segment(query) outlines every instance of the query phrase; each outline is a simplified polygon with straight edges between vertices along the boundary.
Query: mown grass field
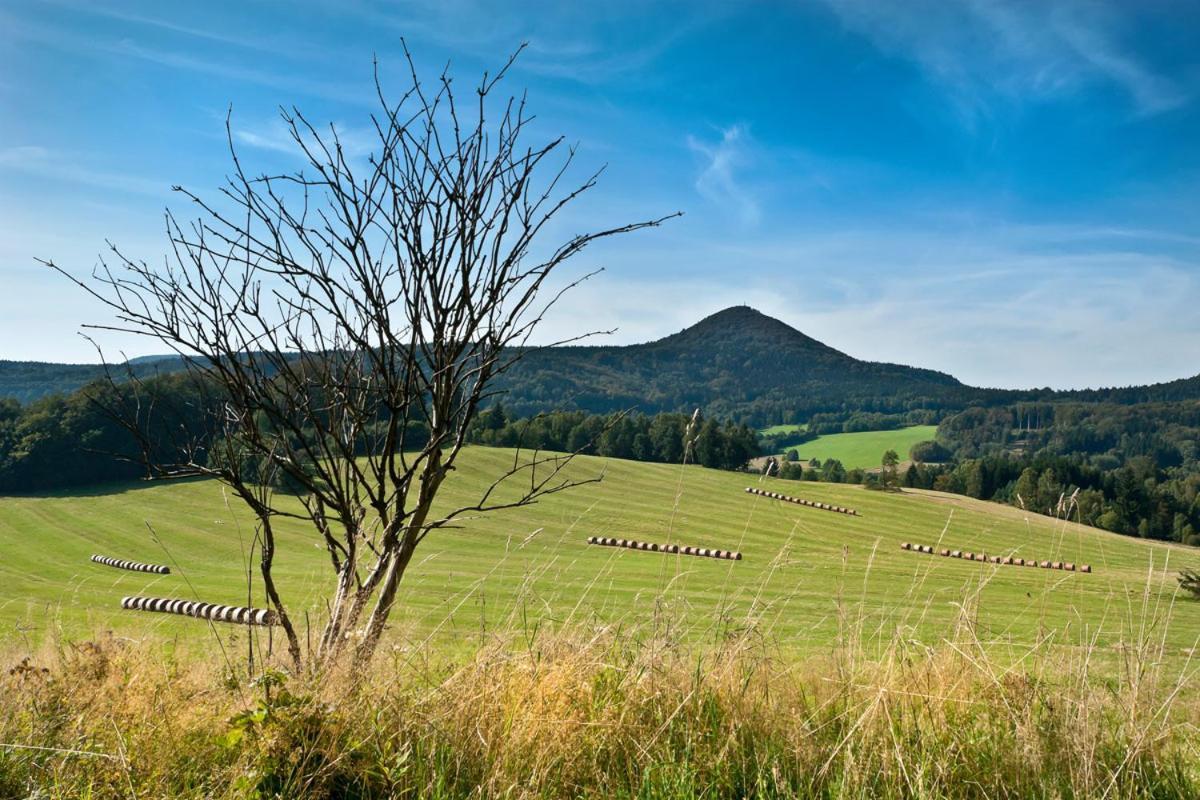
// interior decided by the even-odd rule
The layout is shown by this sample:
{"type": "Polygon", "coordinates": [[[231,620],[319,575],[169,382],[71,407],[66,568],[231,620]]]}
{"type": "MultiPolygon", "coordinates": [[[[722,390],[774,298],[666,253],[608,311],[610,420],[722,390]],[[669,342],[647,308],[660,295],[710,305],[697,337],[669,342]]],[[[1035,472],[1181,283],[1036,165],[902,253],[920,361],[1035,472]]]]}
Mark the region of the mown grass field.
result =
{"type": "MultiPolygon", "coordinates": [[[[570,629],[577,625],[619,623],[628,630],[653,625],[699,642],[751,627],[788,652],[821,653],[851,628],[866,639],[938,641],[959,623],[974,626],[978,639],[1015,660],[1036,641],[1118,656],[1121,643],[1146,633],[1165,638],[1168,657],[1187,660],[1200,635],[1200,604],[1174,598],[1177,568],[1200,566],[1200,553],[1189,548],[1149,543],[969,499],[908,491],[890,495],[842,485],[771,481],[783,492],[858,508],[862,516],[851,517],[750,496],[743,491],[759,477],[697,468],[580,458],[571,468],[578,477],[603,474],[603,481],[547,498],[533,507],[500,512],[434,535],[423,544],[405,584],[391,635],[397,648],[428,642],[473,645],[495,631],[570,629]],[[900,551],[901,541],[1094,565],[1093,575],[988,565],[900,551]],[[732,562],[587,546],[589,534],[741,550],[745,560],[732,562]]],[[[35,644],[49,636],[86,637],[107,629],[126,636],[212,642],[209,626],[194,620],[118,609],[121,595],[144,594],[246,604],[246,556],[254,529],[214,482],[118,486],[75,495],[0,498],[0,641],[35,644]],[[176,573],[165,577],[120,571],[88,562],[93,553],[172,565],[176,573]]],[[[324,551],[297,525],[283,521],[276,576],[285,598],[316,631],[331,573],[324,551]]],[[[511,450],[468,449],[446,490],[445,503],[468,500],[512,459],[511,450]]],[[[253,602],[263,602],[255,580],[253,602]]]]}
{"type": "Polygon", "coordinates": [[[846,469],[879,467],[882,455],[888,450],[895,450],[902,461],[907,460],[910,448],[917,443],[934,439],[936,435],[937,426],[912,426],[895,430],[832,434],[820,436],[813,440],[787,449],[796,449],[801,461],[835,459],[841,461],[846,469]]]}
{"type": "Polygon", "coordinates": [[[799,432],[807,429],[807,424],[780,424],[758,430],[763,436],[772,436],[799,432]]]}

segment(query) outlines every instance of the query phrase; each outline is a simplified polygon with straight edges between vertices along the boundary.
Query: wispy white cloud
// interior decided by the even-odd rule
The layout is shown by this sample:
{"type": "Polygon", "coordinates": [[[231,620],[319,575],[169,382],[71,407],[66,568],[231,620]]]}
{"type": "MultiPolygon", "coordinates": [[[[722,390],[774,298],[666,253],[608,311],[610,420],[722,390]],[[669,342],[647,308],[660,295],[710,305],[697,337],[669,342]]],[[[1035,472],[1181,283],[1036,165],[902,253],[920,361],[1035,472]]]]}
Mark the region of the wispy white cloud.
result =
{"type": "Polygon", "coordinates": [[[52,180],[83,185],[98,189],[165,198],[170,195],[170,182],[121,172],[98,170],[87,166],[83,160],[36,145],[20,145],[0,149],[0,171],[10,171],[52,180]]]}
{"type": "Polygon", "coordinates": [[[104,49],[119,55],[124,55],[167,67],[201,73],[229,80],[244,82],[354,105],[372,105],[377,101],[373,92],[326,80],[281,73],[237,64],[227,59],[210,57],[143,46],[128,40],[105,45],[104,49]]]}
{"type": "MultiPolygon", "coordinates": [[[[0,42],[28,42],[74,54],[82,52],[131,58],[173,69],[188,71],[223,79],[286,91],[290,99],[298,94],[359,106],[375,104],[375,96],[368,84],[360,82],[354,87],[328,79],[311,77],[310,73],[298,71],[290,73],[246,65],[233,58],[204,52],[177,50],[147,46],[131,38],[86,34],[70,28],[0,13],[0,42]]],[[[364,57],[363,75],[367,76],[370,64],[364,57]]]]}
{"type": "Polygon", "coordinates": [[[269,125],[254,127],[238,127],[233,130],[233,137],[236,144],[243,145],[259,149],[272,151],[291,156],[297,156],[301,155],[300,149],[282,124],[269,125]]]}
{"type": "Polygon", "coordinates": [[[72,0],[40,0],[44,4],[70,10],[74,13],[87,14],[150,29],[156,29],[214,43],[239,47],[258,52],[269,52],[278,55],[296,56],[303,53],[310,59],[313,53],[321,53],[320,49],[300,41],[282,42],[273,37],[244,35],[238,35],[227,30],[215,30],[188,25],[160,17],[135,13],[97,3],[72,0]]]}
{"type": "Polygon", "coordinates": [[[582,16],[578,4],[534,0],[508,14],[485,0],[400,0],[385,6],[354,0],[326,0],[326,12],[354,16],[375,27],[390,30],[414,43],[433,44],[494,67],[499,59],[524,42],[525,51],[514,67],[517,72],[595,86],[644,72],[681,41],[729,14],[733,6],[710,0],[695,0],[686,5],[686,13],[675,15],[669,25],[641,25],[663,11],[654,4],[620,1],[590,5],[582,16]]]}
{"type": "Polygon", "coordinates": [[[597,320],[596,328],[619,327],[612,344],[658,339],[728,305],[747,303],[854,357],[940,369],[974,385],[1015,387],[1050,386],[1058,388],[1149,383],[1200,373],[1194,354],[1200,351],[1200,244],[1168,233],[1071,225],[1033,225],[981,219],[978,225],[939,227],[910,223],[738,240],[706,238],[697,229],[676,231],[649,252],[643,246],[622,259],[611,255],[606,261],[622,265],[566,297],[543,334],[559,337],[578,331],[579,319],[597,320]],[[664,275],[653,267],[678,253],[686,240],[688,269],[664,275]]]}
{"type": "Polygon", "coordinates": [[[694,136],[687,136],[687,145],[701,160],[700,171],[695,181],[695,188],[704,198],[731,211],[743,225],[754,225],[759,221],[761,214],[758,201],[744,185],[740,172],[749,166],[750,137],[747,126],[736,124],[720,131],[720,140],[710,144],[694,136]]]}
{"type": "Polygon", "coordinates": [[[865,36],[885,52],[914,61],[933,80],[947,88],[968,120],[989,114],[992,97],[1045,100],[1065,96],[1091,84],[1108,83],[1126,91],[1137,114],[1153,114],[1176,108],[1190,101],[1189,90],[1154,72],[1134,53],[1120,46],[1118,32],[1123,22],[1116,8],[1082,0],[1054,0],[1020,4],[995,0],[921,0],[905,3],[890,3],[877,0],[824,0],[849,30],[865,36]]]}
{"type": "MultiPolygon", "coordinates": [[[[235,117],[233,121],[233,137],[236,144],[279,153],[303,159],[303,154],[287,125],[279,117],[263,122],[243,123],[235,117]]],[[[360,162],[379,147],[378,136],[374,130],[339,122],[321,125],[316,130],[332,145],[332,135],[336,134],[345,157],[352,162],[360,162]]]]}
{"type": "Polygon", "coordinates": [[[722,13],[718,7],[707,9],[697,5],[691,7],[692,13],[656,36],[643,40],[636,40],[629,45],[618,49],[603,46],[598,40],[576,39],[569,51],[556,43],[561,35],[551,32],[536,35],[531,39],[528,56],[518,63],[518,69],[538,75],[568,79],[587,84],[602,84],[645,72],[684,39],[714,23],[722,13]],[[556,46],[547,46],[547,41],[555,42],[556,46]]]}
{"type": "Polygon", "coordinates": [[[1186,104],[1190,99],[1187,92],[1172,81],[1153,72],[1132,55],[1119,49],[1111,37],[1093,23],[1094,14],[1089,14],[1089,8],[1071,4],[1056,8],[1055,29],[1064,42],[1070,45],[1078,56],[1089,64],[1093,70],[1125,89],[1129,93],[1140,113],[1151,114],[1166,111],[1186,104]]]}

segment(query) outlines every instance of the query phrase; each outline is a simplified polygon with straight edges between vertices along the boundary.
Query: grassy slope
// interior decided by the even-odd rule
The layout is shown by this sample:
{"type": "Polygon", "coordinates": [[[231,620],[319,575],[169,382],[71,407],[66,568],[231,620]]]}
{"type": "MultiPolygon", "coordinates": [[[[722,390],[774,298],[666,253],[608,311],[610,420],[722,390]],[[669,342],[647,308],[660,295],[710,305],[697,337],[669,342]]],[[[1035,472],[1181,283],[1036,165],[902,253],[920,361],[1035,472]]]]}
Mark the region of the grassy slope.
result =
{"type": "MultiPolygon", "coordinates": [[[[780,491],[857,507],[863,516],[849,517],[753,497],[742,492],[757,477],[695,468],[582,458],[573,468],[581,475],[606,471],[604,481],[548,498],[534,507],[502,512],[432,536],[419,551],[395,616],[397,636],[412,641],[432,634],[461,643],[487,631],[540,621],[546,626],[595,621],[648,624],[660,592],[665,612],[696,636],[710,635],[723,601],[732,626],[756,619],[789,650],[823,650],[841,629],[839,607],[871,631],[933,640],[949,631],[966,599],[982,639],[1012,648],[1013,655],[1043,632],[1070,646],[1092,638],[1104,649],[1141,624],[1142,610],[1169,606],[1175,568],[1200,564],[1195,550],[1151,544],[980,502],[925,493],[882,494],[842,485],[775,482],[780,491]],[[1092,563],[1093,575],[977,564],[899,551],[900,541],[1092,563]],[[742,562],[668,556],[584,545],[591,534],[742,549],[742,562]]],[[[120,488],[84,495],[0,499],[0,640],[23,636],[35,640],[54,628],[72,637],[110,628],[126,634],[153,631],[169,636],[208,637],[207,627],[188,619],[118,610],[121,595],[195,596],[214,602],[245,602],[244,570],[237,517],[226,510],[219,485],[207,481],[120,488]],[[87,562],[93,552],[159,563],[167,557],[146,531],[149,522],[182,569],[182,575],[156,576],[118,571],[87,562]]],[[[319,618],[315,599],[328,583],[329,563],[315,541],[284,521],[277,575],[286,597],[319,618]]],[[[510,451],[474,449],[466,453],[444,499],[465,501],[512,456],[510,451]]],[[[1167,633],[1173,654],[1193,647],[1200,629],[1200,606],[1180,603],[1167,633]]],[[[247,544],[253,533],[242,517],[240,539],[247,544]]]]}
{"type": "Polygon", "coordinates": [[[762,435],[769,436],[800,432],[807,428],[807,424],[780,424],[758,430],[762,435]]]}
{"type": "Polygon", "coordinates": [[[883,453],[890,449],[895,450],[902,460],[906,460],[910,449],[914,444],[935,438],[937,426],[914,426],[888,431],[873,431],[824,435],[795,447],[803,461],[816,458],[822,461],[831,458],[839,460],[846,469],[878,467],[883,453]]]}

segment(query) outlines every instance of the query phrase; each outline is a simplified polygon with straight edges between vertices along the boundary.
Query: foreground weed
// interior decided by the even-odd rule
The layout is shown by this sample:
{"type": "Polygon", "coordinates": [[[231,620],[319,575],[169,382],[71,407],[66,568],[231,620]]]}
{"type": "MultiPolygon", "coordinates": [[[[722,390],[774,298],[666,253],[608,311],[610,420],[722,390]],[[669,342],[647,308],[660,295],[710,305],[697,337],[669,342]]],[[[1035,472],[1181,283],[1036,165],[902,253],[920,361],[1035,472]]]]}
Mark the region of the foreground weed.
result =
{"type": "Polygon", "coordinates": [[[0,797],[435,798],[679,797],[948,798],[1189,798],[1200,796],[1200,753],[1191,732],[1200,718],[1200,705],[1182,687],[1193,676],[1160,674],[1155,646],[1133,642],[1127,649],[1130,674],[1096,675],[1089,655],[1059,648],[1035,647],[1015,664],[996,660],[964,625],[935,647],[897,637],[887,645],[847,636],[844,644],[818,660],[789,658],[758,636],[729,637],[716,646],[687,646],[657,638],[654,632],[573,631],[544,637],[495,637],[467,656],[404,655],[380,661],[367,673],[294,676],[269,668],[252,681],[233,681],[221,661],[182,663],[157,651],[108,639],[12,658],[0,681],[0,797]]]}

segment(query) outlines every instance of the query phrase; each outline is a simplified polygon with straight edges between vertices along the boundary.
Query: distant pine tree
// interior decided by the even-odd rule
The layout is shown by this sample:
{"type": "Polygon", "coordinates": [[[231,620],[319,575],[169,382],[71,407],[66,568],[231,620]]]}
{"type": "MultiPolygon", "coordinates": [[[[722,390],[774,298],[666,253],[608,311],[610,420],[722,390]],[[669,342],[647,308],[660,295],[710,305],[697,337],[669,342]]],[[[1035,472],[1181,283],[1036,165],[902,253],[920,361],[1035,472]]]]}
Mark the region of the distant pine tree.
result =
{"type": "Polygon", "coordinates": [[[1200,573],[1195,570],[1191,570],[1185,569],[1180,572],[1178,578],[1181,589],[1191,594],[1193,598],[1200,599],[1200,573]]]}

